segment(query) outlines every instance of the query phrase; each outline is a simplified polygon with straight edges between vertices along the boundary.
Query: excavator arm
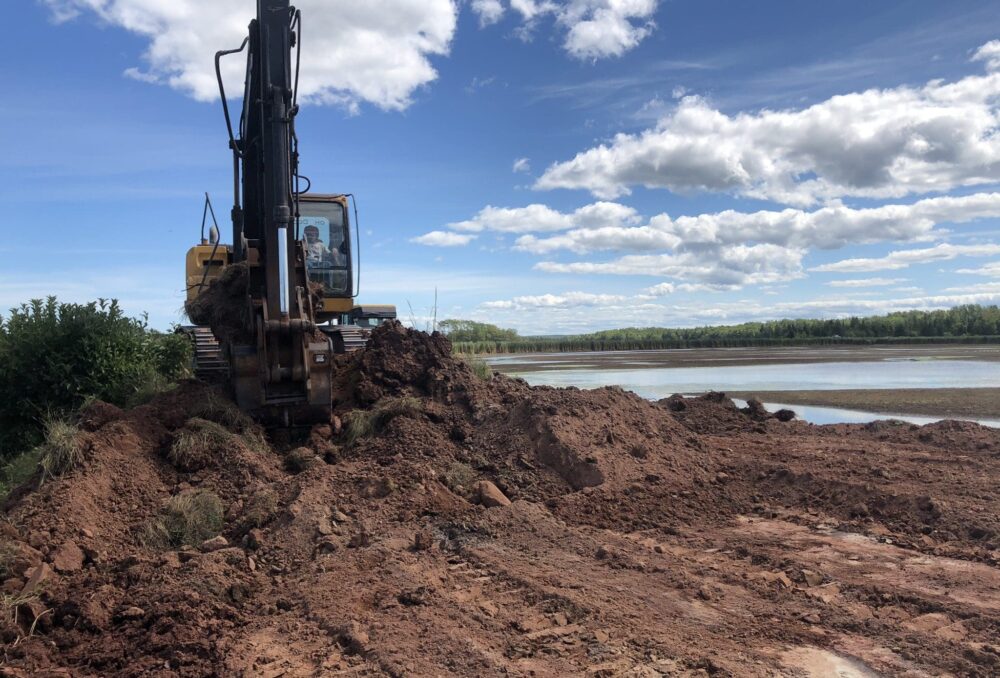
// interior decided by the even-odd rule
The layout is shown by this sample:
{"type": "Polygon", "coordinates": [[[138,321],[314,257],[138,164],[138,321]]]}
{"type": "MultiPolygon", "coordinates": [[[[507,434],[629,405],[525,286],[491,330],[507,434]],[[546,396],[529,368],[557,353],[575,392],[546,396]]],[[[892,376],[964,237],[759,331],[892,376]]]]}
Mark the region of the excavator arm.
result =
{"type": "Polygon", "coordinates": [[[257,17],[250,23],[248,36],[240,49],[221,52],[215,57],[234,166],[233,244],[230,258],[245,280],[246,298],[234,298],[231,303],[246,303],[243,316],[246,331],[223,341],[223,351],[230,362],[232,383],[239,406],[261,419],[288,426],[328,420],[331,406],[332,347],[328,338],[316,329],[316,300],[310,289],[304,249],[295,232],[298,213],[298,158],[295,131],[298,67],[292,68],[292,52],[297,48],[302,16],[287,0],[257,0],[257,17]],[[234,128],[221,75],[220,61],[225,56],[247,50],[247,64],[244,97],[238,125],[234,128]]]}

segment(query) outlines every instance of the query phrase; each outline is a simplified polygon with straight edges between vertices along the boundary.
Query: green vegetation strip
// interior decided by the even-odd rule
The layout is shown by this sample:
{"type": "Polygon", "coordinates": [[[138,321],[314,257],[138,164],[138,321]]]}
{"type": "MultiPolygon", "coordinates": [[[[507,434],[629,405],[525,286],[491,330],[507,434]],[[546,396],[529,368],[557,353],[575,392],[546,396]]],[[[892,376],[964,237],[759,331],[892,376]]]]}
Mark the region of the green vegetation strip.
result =
{"type": "Polygon", "coordinates": [[[441,329],[453,343],[456,352],[470,354],[491,354],[708,348],[835,345],[981,343],[1000,343],[1000,307],[967,305],[939,311],[907,311],[872,317],[823,320],[808,319],[742,323],[738,325],[689,328],[629,328],[566,336],[521,337],[515,332],[484,323],[450,320],[441,323],[441,329]]]}

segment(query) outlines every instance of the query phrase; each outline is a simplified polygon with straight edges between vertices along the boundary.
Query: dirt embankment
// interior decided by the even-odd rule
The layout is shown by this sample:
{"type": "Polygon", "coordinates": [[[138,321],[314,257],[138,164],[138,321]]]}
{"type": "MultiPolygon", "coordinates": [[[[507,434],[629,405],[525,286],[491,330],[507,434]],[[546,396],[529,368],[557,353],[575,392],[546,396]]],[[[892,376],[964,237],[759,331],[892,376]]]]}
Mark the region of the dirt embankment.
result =
{"type": "Polygon", "coordinates": [[[1000,432],[965,423],[817,427],[735,407],[724,395],[651,403],[625,391],[536,388],[498,375],[485,382],[452,356],[447,340],[389,325],[376,332],[368,349],[339,359],[335,419],[313,429],[305,445],[269,442],[219,394],[195,382],[129,413],[96,404],[86,415],[80,440],[87,457],[81,469],[8,501],[3,529],[5,674],[15,676],[300,676],[363,675],[552,676],[995,675],[1000,669],[1000,432]]]}

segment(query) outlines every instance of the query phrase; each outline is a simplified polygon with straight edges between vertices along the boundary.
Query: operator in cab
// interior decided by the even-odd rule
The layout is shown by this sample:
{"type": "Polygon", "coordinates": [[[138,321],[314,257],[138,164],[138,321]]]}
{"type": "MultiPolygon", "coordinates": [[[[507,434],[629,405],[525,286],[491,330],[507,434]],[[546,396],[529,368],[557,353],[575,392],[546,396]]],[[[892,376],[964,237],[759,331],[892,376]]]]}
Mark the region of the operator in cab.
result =
{"type": "Polygon", "coordinates": [[[311,267],[329,263],[331,257],[330,252],[320,238],[319,228],[313,225],[305,226],[304,232],[305,238],[305,249],[307,262],[307,266],[311,267]]]}

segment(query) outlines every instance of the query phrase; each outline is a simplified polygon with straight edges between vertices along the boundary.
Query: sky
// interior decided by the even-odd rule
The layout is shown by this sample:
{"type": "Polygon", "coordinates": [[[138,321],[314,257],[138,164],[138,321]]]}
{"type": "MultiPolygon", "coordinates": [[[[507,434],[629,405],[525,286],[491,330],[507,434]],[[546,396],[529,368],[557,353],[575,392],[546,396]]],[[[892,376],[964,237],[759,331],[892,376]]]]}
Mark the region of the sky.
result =
{"type": "MultiPolygon", "coordinates": [[[[1000,301],[1000,15],[993,0],[838,2],[699,0],[303,0],[302,109],[297,120],[302,169],[319,192],[356,194],[360,213],[362,266],[359,302],[397,304],[401,318],[424,330],[434,317],[488,321],[529,334],[560,334],[630,326],[692,326],[791,317],[839,317],[1000,301]]],[[[78,302],[111,297],[161,330],[183,321],[184,253],[198,241],[205,191],[223,220],[231,207],[231,158],[213,71],[214,51],[238,46],[256,9],[253,0],[10,0],[0,10],[4,25],[17,27],[0,42],[0,230],[0,312],[38,296],[78,302]]],[[[242,90],[242,65],[234,59],[225,72],[230,93],[242,90]]]]}

